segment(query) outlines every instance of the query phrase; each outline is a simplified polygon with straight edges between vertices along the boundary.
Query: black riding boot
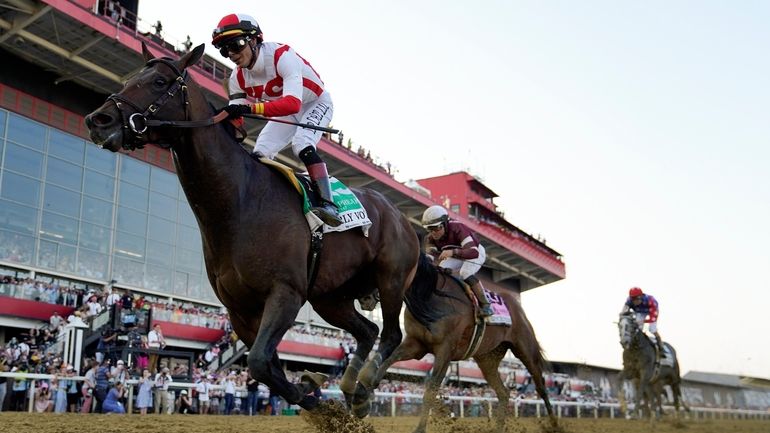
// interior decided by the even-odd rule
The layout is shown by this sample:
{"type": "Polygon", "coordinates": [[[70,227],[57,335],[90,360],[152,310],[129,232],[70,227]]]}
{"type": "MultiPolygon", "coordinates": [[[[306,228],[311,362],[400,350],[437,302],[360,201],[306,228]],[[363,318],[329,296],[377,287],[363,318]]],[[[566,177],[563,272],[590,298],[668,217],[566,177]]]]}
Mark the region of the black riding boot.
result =
{"type": "Polygon", "coordinates": [[[311,178],[321,199],[320,206],[311,208],[311,211],[317,216],[326,224],[332,227],[336,227],[342,224],[339,218],[337,208],[333,202],[329,176],[323,176],[313,179],[311,174],[311,178]]]}
{"type": "Polygon", "coordinates": [[[482,317],[488,317],[494,314],[486,297],[481,286],[480,280],[479,282],[478,280],[471,284],[470,287],[479,302],[480,311],[479,316],[482,317]]]}

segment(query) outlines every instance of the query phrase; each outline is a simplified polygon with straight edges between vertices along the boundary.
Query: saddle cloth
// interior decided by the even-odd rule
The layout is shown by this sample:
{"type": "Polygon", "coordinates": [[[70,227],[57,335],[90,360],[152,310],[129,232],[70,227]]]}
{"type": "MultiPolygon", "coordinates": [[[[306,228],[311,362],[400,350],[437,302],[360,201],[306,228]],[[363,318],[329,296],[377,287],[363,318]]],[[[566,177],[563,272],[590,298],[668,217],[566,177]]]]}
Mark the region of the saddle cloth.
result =
{"type": "Polygon", "coordinates": [[[345,231],[353,228],[360,227],[364,235],[368,238],[368,231],[372,224],[365,209],[356,195],[340,181],[334,177],[329,177],[332,191],[332,199],[337,207],[342,224],[337,227],[331,227],[323,223],[310,209],[317,204],[316,194],[312,192],[312,183],[306,174],[300,174],[284,164],[265,158],[259,158],[259,161],[275,170],[286,178],[303,198],[303,212],[312,232],[323,226],[324,233],[345,231]]]}
{"type": "Polygon", "coordinates": [[[486,289],[483,290],[489,302],[494,314],[486,319],[487,325],[496,325],[511,326],[512,324],[509,310],[502,297],[497,294],[486,289]]]}

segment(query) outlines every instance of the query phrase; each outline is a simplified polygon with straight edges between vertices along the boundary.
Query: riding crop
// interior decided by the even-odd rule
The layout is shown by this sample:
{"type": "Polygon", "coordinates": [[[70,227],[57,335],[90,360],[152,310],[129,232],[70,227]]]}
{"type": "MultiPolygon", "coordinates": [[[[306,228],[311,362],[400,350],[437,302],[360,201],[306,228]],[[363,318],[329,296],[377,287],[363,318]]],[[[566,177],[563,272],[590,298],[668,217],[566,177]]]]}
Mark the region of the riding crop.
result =
{"type": "Polygon", "coordinates": [[[274,122],[297,126],[308,129],[316,130],[329,133],[336,134],[340,132],[338,129],[329,128],[310,124],[295,122],[274,118],[265,117],[260,115],[254,114],[244,114],[241,116],[245,117],[274,122]]]}

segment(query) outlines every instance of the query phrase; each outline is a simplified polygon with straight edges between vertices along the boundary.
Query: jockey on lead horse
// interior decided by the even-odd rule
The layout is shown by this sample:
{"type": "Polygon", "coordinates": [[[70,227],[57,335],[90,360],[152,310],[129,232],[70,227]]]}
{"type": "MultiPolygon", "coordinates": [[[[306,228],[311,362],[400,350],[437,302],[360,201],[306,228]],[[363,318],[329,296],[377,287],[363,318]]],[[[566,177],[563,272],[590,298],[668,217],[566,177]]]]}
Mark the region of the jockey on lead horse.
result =
{"type": "Polygon", "coordinates": [[[663,343],[657,329],[657,321],[659,312],[658,301],[652,295],[646,294],[638,287],[634,287],[629,290],[629,295],[622,309],[620,314],[626,314],[632,310],[641,329],[647,322],[649,332],[655,336],[659,360],[663,355],[663,343]]]}
{"type": "MultiPolygon", "coordinates": [[[[229,118],[239,118],[246,114],[255,114],[267,117],[277,117],[301,123],[325,127],[329,125],[333,114],[332,98],[312,66],[288,45],[263,41],[263,34],[257,22],[253,17],[243,14],[229,14],[220,20],[212,35],[212,44],[220,51],[221,55],[231,60],[236,66],[229,79],[229,105],[221,108],[229,114],[229,118]],[[259,101],[253,104],[248,98],[259,101]]],[[[259,134],[253,152],[272,159],[291,142],[294,154],[304,163],[321,199],[321,205],[310,210],[329,226],[340,226],[338,211],[332,200],[332,193],[326,165],[315,150],[322,135],[320,131],[280,123],[268,122],[259,134]]]]}

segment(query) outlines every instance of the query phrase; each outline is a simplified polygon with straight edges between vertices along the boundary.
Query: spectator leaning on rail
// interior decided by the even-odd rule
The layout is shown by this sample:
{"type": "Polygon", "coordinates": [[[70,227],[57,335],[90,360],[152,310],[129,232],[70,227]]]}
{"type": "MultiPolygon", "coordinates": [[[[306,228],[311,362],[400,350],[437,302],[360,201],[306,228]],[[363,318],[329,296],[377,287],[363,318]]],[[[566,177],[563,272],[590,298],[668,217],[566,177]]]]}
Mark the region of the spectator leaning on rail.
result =
{"type": "Polygon", "coordinates": [[[633,311],[640,327],[643,327],[644,323],[648,323],[648,331],[655,335],[658,351],[658,357],[661,357],[663,352],[663,343],[657,328],[657,321],[659,312],[658,301],[652,295],[646,294],[638,287],[634,287],[629,290],[629,295],[621,311],[621,315],[633,311]]]}
{"type": "MultiPolygon", "coordinates": [[[[333,114],[333,105],[331,97],[316,71],[288,45],[272,42],[264,42],[262,32],[256,20],[252,16],[241,14],[229,14],[220,20],[212,35],[212,43],[222,54],[237,65],[231,76],[228,84],[230,104],[222,109],[228,112],[230,118],[238,118],[245,114],[256,114],[268,117],[280,117],[291,121],[325,127],[329,125],[333,114]],[[250,103],[249,97],[256,99],[257,103],[250,103]]],[[[332,201],[332,194],[326,165],[315,150],[323,132],[275,122],[268,122],[257,137],[254,152],[272,159],[291,142],[293,152],[304,163],[321,199],[321,206],[311,209],[328,226],[341,225],[336,207],[332,201]]]]}
{"type": "Polygon", "coordinates": [[[447,210],[438,204],[430,207],[422,215],[422,225],[428,232],[425,242],[426,253],[430,255],[436,261],[440,267],[457,271],[462,279],[468,284],[478,300],[480,308],[480,316],[485,317],[491,316],[493,312],[484,292],[480,281],[475,275],[480,269],[486,258],[485,248],[478,242],[475,234],[462,223],[449,219],[447,210]]]}

